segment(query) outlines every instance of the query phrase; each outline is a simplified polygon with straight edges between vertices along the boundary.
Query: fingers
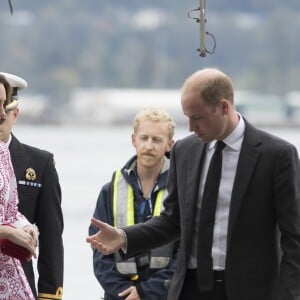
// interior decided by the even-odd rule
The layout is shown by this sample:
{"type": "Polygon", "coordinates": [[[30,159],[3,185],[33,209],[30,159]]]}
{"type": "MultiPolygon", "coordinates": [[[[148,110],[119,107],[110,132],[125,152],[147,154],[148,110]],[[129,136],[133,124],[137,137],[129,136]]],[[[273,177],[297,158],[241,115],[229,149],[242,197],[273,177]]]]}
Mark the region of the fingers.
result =
{"type": "Polygon", "coordinates": [[[85,240],[89,243],[90,243],[92,248],[97,250],[106,255],[111,254],[108,250],[106,246],[92,237],[89,237],[85,240]]]}
{"type": "Polygon", "coordinates": [[[91,220],[91,222],[92,224],[100,229],[103,229],[101,228],[105,227],[106,223],[103,222],[93,217],[91,220]]]}
{"type": "Polygon", "coordinates": [[[139,295],[135,286],[132,286],[118,294],[118,296],[125,299],[126,300],[140,300],[140,299],[139,295]],[[125,297],[127,298],[124,298],[125,297]]]}
{"type": "Polygon", "coordinates": [[[32,255],[32,256],[36,257],[36,250],[38,243],[37,236],[34,232],[33,234],[31,227],[30,229],[30,226],[27,226],[23,228],[16,229],[16,237],[15,235],[16,240],[15,242],[20,245],[28,249],[32,255]]]}
{"type": "Polygon", "coordinates": [[[37,226],[36,225],[32,225],[31,227],[31,231],[30,232],[33,237],[36,241],[38,241],[39,231],[37,226]]]}
{"type": "Polygon", "coordinates": [[[125,297],[129,295],[132,289],[132,287],[131,287],[127,288],[127,289],[123,291],[118,294],[119,297],[125,297]]]}
{"type": "Polygon", "coordinates": [[[93,243],[97,242],[97,235],[95,234],[90,236],[89,235],[86,239],[86,243],[87,242],[91,244],[91,247],[93,243]]]}
{"type": "Polygon", "coordinates": [[[24,231],[28,233],[29,235],[30,233],[30,235],[34,241],[34,247],[37,247],[38,245],[38,240],[39,232],[37,226],[33,225],[28,225],[24,227],[24,231]]]}
{"type": "Polygon", "coordinates": [[[36,258],[36,253],[37,241],[31,236],[30,235],[29,241],[28,241],[26,246],[25,247],[31,252],[32,256],[36,258]]]}
{"type": "Polygon", "coordinates": [[[96,249],[106,255],[112,254],[118,250],[124,245],[126,240],[123,236],[123,235],[122,231],[117,229],[110,225],[94,218],[92,218],[91,223],[100,229],[97,233],[86,238],[86,242],[91,244],[92,248],[96,249]]]}

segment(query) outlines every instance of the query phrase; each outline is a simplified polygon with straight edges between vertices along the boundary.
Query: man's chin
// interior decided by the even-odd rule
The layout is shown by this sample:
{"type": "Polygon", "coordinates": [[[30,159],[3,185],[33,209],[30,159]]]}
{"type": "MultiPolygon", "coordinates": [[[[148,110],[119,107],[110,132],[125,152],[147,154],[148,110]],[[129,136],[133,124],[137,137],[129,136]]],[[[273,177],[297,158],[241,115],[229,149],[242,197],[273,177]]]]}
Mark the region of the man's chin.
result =
{"type": "Polygon", "coordinates": [[[213,138],[210,136],[204,134],[200,134],[196,132],[194,132],[197,137],[204,143],[208,143],[212,142],[215,138],[213,138]]]}
{"type": "Polygon", "coordinates": [[[141,159],[142,164],[146,167],[150,167],[149,168],[156,164],[157,161],[156,158],[152,157],[143,157],[142,161],[141,159]]]}
{"type": "Polygon", "coordinates": [[[200,140],[205,143],[206,141],[205,140],[205,136],[201,135],[200,135],[196,133],[196,135],[199,139],[200,140]]]}
{"type": "Polygon", "coordinates": [[[5,143],[9,140],[8,139],[0,130],[0,141],[4,143],[5,143]]]}

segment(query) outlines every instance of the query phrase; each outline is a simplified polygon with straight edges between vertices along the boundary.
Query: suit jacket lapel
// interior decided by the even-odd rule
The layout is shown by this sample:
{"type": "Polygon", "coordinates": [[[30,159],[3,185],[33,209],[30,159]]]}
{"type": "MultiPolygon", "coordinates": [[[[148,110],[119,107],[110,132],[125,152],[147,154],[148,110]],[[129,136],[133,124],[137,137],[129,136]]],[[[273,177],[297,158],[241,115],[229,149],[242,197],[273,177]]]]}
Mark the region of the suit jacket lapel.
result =
{"type": "Polygon", "coordinates": [[[227,245],[229,246],[233,230],[239,210],[245,194],[250,180],[253,174],[257,160],[258,160],[259,154],[257,147],[261,142],[258,138],[257,130],[246,122],[246,128],[244,138],[237,167],[237,169],[233,187],[230,208],[230,212],[228,228],[228,232],[227,245]]]}
{"type": "Polygon", "coordinates": [[[188,164],[187,166],[188,174],[186,177],[186,186],[185,209],[185,223],[186,241],[186,245],[191,245],[192,236],[195,217],[195,213],[197,212],[197,202],[199,189],[200,179],[201,170],[203,162],[203,158],[205,155],[205,144],[203,143],[195,136],[192,143],[188,153],[187,154],[188,160],[187,158],[188,164]]]}

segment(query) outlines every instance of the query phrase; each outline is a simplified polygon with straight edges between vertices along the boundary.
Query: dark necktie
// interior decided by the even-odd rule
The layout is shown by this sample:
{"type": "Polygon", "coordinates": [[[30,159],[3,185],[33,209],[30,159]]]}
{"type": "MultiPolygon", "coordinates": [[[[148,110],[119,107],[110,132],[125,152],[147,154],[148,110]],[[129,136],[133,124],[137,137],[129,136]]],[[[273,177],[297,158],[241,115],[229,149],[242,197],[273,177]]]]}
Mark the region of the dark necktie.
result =
{"type": "Polygon", "coordinates": [[[217,203],[222,167],[222,151],[226,144],[219,140],[216,144],[216,148],[211,160],[209,167],[203,192],[198,230],[198,244],[197,263],[198,283],[199,291],[204,292],[212,290],[214,284],[213,273],[213,265],[211,253],[212,247],[214,223],[215,223],[215,215],[217,203]]]}

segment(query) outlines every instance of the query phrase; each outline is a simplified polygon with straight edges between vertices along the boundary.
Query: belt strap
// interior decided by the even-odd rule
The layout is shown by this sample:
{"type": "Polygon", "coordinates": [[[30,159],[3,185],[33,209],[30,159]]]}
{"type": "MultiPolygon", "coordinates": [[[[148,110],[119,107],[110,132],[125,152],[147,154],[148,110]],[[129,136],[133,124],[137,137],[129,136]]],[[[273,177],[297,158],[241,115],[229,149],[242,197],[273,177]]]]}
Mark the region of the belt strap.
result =
{"type": "Polygon", "coordinates": [[[223,282],[225,279],[225,271],[222,270],[218,271],[220,270],[216,271],[217,270],[213,271],[213,275],[215,283],[216,282],[223,282]]]}

